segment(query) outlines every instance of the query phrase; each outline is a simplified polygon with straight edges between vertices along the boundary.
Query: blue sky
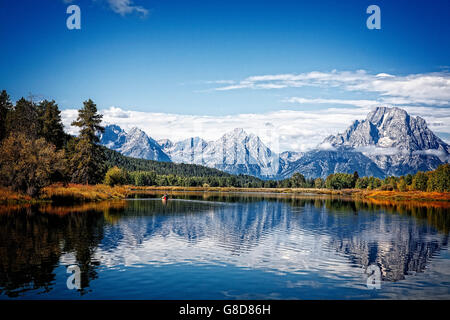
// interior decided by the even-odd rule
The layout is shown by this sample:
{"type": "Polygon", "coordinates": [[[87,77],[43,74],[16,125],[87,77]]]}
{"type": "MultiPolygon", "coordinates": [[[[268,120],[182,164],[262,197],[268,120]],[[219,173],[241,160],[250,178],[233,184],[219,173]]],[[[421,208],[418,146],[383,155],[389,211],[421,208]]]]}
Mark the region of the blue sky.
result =
{"type": "MultiPolygon", "coordinates": [[[[449,1],[265,1],[79,0],[24,0],[10,1],[0,0],[0,35],[3,43],[0,52],[0,87],[6,89],[15,100],[31,93],[37,97],[55,99],[67,113],[81,106],[84,100],[92,98],[101,110],[110,110],[111,120],[118,110],[146,113],[150,120],[154,113],[168,113],[198,121],[198,117],[209,117],[211,123],[244,114],[272,115],[280,110],[307,112],[334,109],[355,110],[352,116],[362,116],[366,110],[379,103],[404,107],[414,114],[423,116],[443,138],[449,138],[450,130],[446,123],[450,97],[450,42],[449,1]],[[72,3],[81,7],[81,30],[67,30],[66,25],[66,9],[72,3]],[[381,8],[381,30],[369,30],[366,26],[366,8],[373,3],[381,8]],[[436,119],[431,118],[436,111],[436,119]]],[[[284,143],[291,146],[293,139],[308,138],[297,131],[284,143]]],[[[334,130],[340,130],[350,123],[344,116],[342,124],[332,124],[334,130]]],[[[176,139],[183,135],[181,127],[171,138],[176,139]]],[[[155,136],[171,135],[160,128],[155,136]]],[[[308,145],[299,143],[295,148],[308,149],[308,145]]],[[[150,123],[145,131],[154,131],[150,123]]]]}

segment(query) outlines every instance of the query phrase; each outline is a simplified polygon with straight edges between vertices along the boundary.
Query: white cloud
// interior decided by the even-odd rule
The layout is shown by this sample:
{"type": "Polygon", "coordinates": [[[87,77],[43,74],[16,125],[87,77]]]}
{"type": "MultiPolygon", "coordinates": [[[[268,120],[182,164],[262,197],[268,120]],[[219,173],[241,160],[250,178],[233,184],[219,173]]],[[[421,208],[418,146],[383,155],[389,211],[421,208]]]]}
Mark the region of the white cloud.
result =
{"type": "Polygon", "coordinates": [[[349,91],[372,92],[380,95],[380,100],[386,103],[399,104],[422,104],[440,106],[450,106],[450,72],[439,72],[419,74],[414,74],[403,76],[397,76],[385,73],[370,74],[363,70],[351,71],[338,71],[334,70],[331,72],[324,72],[314,71],[306,73],[296,74],[283,74],[252,76],[246,78],[231,85],[218,87],[214,89],[220,91],[224,91],[248,88],[249,89],[271,89],[294,88],[310,86],[317,87],[334,87],[343,89],[349,91]]]}
{"type": "Polygon", "coordinates": [[[395,76],[390,74],[384,73],[380,73],[376,75],[376,77],[383,78],[389,77],[393,77],[395,76]]]}
{"type": "Polygon", "coordinates": [[[380,79],[372,79],[353,85],[348,86],[349,89],[376,92],[382,94],[380,95],[396,98],[402,98],[411,103],[419,104],[438,105],[450,105],[450,73],[429,73],[427,74],[417,74],[400,77],[392,77],[380,79]]]}
{"type": "Polygon", "coordinates": [[[450,161],[450,157],[442,150],[436,149],[428,149],[426,150],[422,150],[414,151],[413,154],[424,155],[432,155],[438,157],[441,161],[448,162],[450,161]]]}
{"type": "Polygon", "coordinates": [[[147,15],[149,11],[143,7],[134,5],[133,1],[129,0],[107,0],[108,3],[110,7],[114,12],[119,14],[123,16],[128,14],[137,13],[143,15],[141,16],[145,16],[147,15]]]}
{"type": "MultiPolygon", "coordinates": [[[[146,16],[149,12],[149,10],[141,6],[134,5],[134,4],[132,0],[91,0],[94,2],[102,1],[106,1],[113,12],[117,13],[123,16],[134,13],[140,14],[142,16],[146,16]]],[[[63,0],[63,2],[67,4],[69,3],[73,3],[75,1],[73,0],[63,0]]]]}
{"type": "Polygon", "coordinates": [[[332,143],[327,142],[323,142],[318,145],[318,149],[323,150],[335,150],[337,149],[330,144],[332,143]]]}
{"type": "Polygon", "coordinates": [[[374,107],[383,105],[383,103],[379,101],[373,100],[367,100],[361,99],[363,100],[340,99],[321,99],[323,98],[312,99],[297,97],[290,97],[292,98],[285,99],[284,102],[296,103],[303,104],[332,104],[351,105],[359,107],[374,107]]]}
{"type": "MultiPolygon", "coordinates": [[[[410,114],[415,116],[419,116],[425,119],[429,128],[436,133],[450,133],[450,112],[449,108],[441,108],[407,105],[402,105],[401,108],[405,110],[410,114]]],[[[341,105],[354,106],[358,107],[358,113],[353,109],[345,109],[341,112],[350,112],[362,116],[357,119],[363,119],[368,112],[373,108],[379,106],[391,106],[396,104],[390,103],[386,103],[383,98],[382,101],[376,100],[362,100],[340,99],[312,99],[297,97],[292,97],[282,100],[285,102],[303,104],[318,104],[341,105]]]]}
{"type": "Polygon", "coordinates": [[[378,155],[382,155],[386,156],[399,154],[400,150],[394,147],[385,147],[367,146],[363,146],[365,147],[361,147],[355,148],[355,150],[364,154],[373,156],[378,155]]]}

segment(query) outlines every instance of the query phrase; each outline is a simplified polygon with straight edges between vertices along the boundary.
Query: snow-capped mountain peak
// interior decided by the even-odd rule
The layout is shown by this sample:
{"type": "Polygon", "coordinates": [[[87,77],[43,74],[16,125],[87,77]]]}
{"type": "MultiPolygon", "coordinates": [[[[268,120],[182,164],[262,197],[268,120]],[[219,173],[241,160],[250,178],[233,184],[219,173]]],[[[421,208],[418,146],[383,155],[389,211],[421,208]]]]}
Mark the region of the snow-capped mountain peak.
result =
{"type": "Polygon", "coordinates": [[[163,151],[167,153],[174,162],[183,163],[190,163],[202,165],[219,169],[230,173],[241,174],[249,174],[259,176],[274,176],[278,167],[277,155],[267,148],[257,136],[253,134],[249,134],[241,128],[238,128],[226,133],[216,140],[208,142],[200,137],[193,137],[168,145],[164,145],[163,151]]]}
{"type": "Polygon", "coordinates": [[[144,131],[136,127],[131,128],[128,133],[116,125],[108,125],[105,127],[105,131],[101,136],[100,143],[127,156],[138,158],[168,162],[170,159],[163,151],[158,143],[147,135],[144,131]]]}
{"type": "Polygon", "coordinates": [[[359,121],[355,121],[344,133],[326,138],[324,142],[330,143],[333,147],[350,147],[361,152],[372,160],[389,175],[400,175],[409,172],[432,170],[439,164],[446,161],[449,155],[449,146],[439,138],[428,128],[425,120],[419,117],[412,117],[404,110],[399,108],[379,107],[368,114],[365,120],[359,121]]]}
{"type": "Polygon", "coordinates": [[[163,143],[163,151],[170,156],[173,162],[182,163],[187,163],[202,164],[202,160],[203,152],[207,145],[206,141],[198,137],[190,138],[174,143],[163,143]]]}

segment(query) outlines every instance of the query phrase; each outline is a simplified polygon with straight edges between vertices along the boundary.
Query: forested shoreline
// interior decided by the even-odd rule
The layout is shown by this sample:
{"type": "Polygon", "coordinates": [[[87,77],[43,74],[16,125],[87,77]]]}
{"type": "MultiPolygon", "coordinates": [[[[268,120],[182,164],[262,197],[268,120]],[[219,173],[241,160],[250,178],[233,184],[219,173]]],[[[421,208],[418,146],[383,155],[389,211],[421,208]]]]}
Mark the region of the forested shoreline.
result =
{"type": "Polygon", "coordinates": [[[247,188],[306,188],[338,190],[347,189],[397,191],[450,192],[450,164],[445,164],[432,171],[382,179],[371,177],[359,177],[358,172],[352,174],[344,173],[331,174],[326,179],[318,178],[306,178],[300,173],[295,173],[292,177],[282,180],[263,180],[249,175],[233,175],[216,169],[190,164],[179,164],[131,158],[99,145],[99,135],[105,130],[101,125],[102,117],[93,101],[89,99],[83,103],[83,107],[79,109],[77,119],[71,124],[80,130],[77,138],[65,133],[61,118],[61,113],[56,102],[45,100],[35,102],[31,99],[20,98],[14,105],[4,89],[0,94],[0,186],[7,190],[23,193],[33,198],[39,197],[44,188],[56,183],[66,186],[70,183],[84,185],[104,184],[111,187],[125,185],[141,187],[148,186],[171,186],[212,188],[216,187],[247,188]]]}

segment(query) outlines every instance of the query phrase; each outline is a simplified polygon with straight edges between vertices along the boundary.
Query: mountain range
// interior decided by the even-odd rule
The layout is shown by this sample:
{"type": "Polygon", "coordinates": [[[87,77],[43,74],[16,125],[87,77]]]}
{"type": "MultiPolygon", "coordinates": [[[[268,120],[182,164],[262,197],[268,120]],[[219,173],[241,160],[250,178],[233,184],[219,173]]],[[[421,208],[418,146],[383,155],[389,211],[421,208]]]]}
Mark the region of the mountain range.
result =
{"type": "Polygon", "coordinates": [[[433,170],[439,165],[449,161],[450,147],[429,129],[424,119],[410,116],[406,111],[399,108],[378,107],[367,115],[366,120],[356,120],[342,133],[328,137],[313,150],[306,152],[287,151],[277,154],[267,147],[257,135],[246,133],[243,129],[237,128],[214,141],[207,141],[197,136],[176,142],[165,139],[156,141],[136,127],[127,132],[116,125],[108,125],[101,137],[101,144],[127,156],[153,160],[180,163],[196,164],[218,169],[233,174],[246,174],[265,179],[278,179],[287,178],[300,171],[306,178],[327,177],[330,173],[343,172],[352,173],[357,170],[360,176],[373,176],[381,178],[392,175],[402,175],[419,171],[433,170]]]}

